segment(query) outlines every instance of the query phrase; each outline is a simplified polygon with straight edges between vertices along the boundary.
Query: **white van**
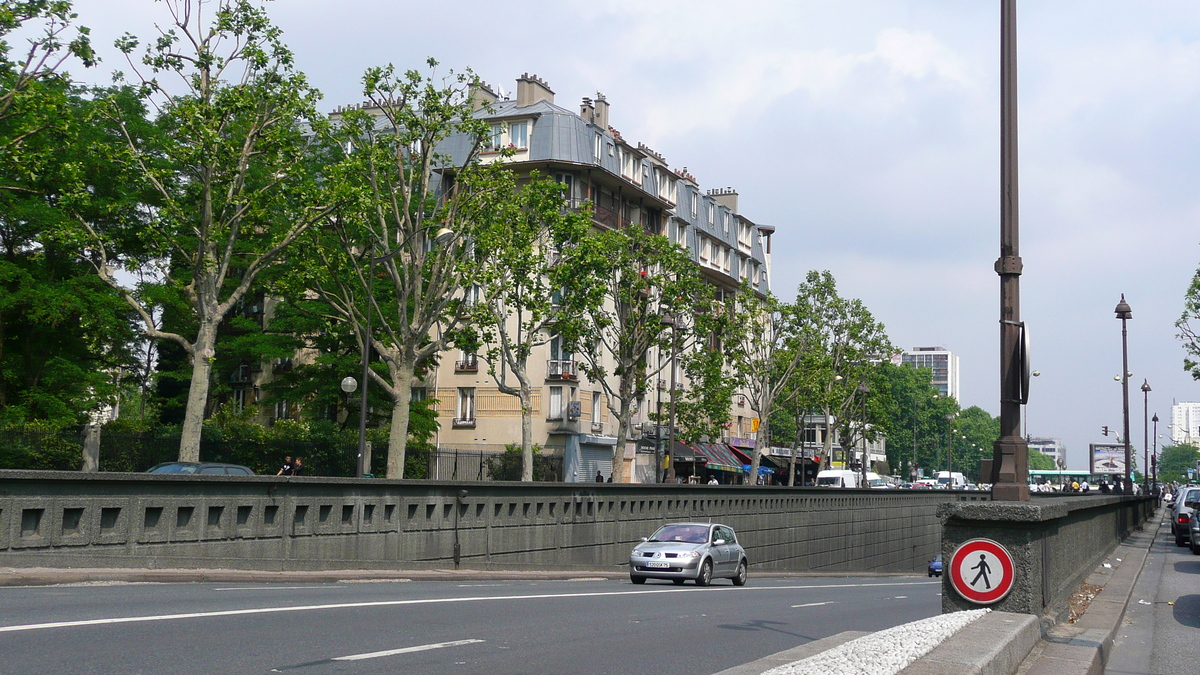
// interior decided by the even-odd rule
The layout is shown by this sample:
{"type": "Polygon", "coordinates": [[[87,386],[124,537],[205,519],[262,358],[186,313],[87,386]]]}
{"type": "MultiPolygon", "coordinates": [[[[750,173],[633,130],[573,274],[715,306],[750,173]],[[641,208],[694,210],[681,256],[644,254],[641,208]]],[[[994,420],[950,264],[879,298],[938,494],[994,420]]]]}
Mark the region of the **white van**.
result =
{"type": "Polygon", "coordinates": [[[958,490],[965,489],[967,482],[964,475],[960,472],[938,471],[936,475],[938,487],[944,489],[951,489],[958,490]]]}
{"type": "Polygon", "coordinates": [[[858,487],[859,477],[859,473],[849,470],[825,470],[818,473],[817,478],[817,487],[853,488],[858,487]]]}
{"type": "Polygon", "coordinates": [[[866,483],[865,487],[868,487],[872,489],[889,489],[888,481],[876,473],[872,472],[868,472],[866,475],[866,483]]]}

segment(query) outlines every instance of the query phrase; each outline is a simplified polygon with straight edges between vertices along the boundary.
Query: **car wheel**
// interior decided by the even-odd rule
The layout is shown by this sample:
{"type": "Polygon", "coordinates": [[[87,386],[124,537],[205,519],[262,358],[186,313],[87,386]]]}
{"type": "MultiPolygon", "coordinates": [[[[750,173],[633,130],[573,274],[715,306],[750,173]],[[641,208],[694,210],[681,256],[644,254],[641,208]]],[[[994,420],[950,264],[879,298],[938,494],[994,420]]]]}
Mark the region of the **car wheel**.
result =
{"type": "Polygon", "coordinates": [[[712,580],[713,569],[712,560],[706,559],[701,565],[698,576],[695,581],[697,586],[709,586],[712,580]]]}
{"type": "Polygon", "coordinates": [[[1182,535],[1176,534],[1175,539],[1175,545],[1181,547],[1185,545],[1184,539],[1183,539],[1182,535]]]}
{"type": "Polygon", "coordinates": [[[631,582],[636,585],[644,584],[647,578],[643,576],[632,575],[631,573],[630,578],[631,582]]]}
{"type": "Polygon", "coordinates": [[[748,575],[746,562],[743,559],[739,564],[732,581],[735,586],[743,586],[746,584],[748,575]]]}
{"type": "Polygon", "coordinates": [[[675,578],[677,579],[672,579],[672,582],[676,585],[680,585],[684,584],[685,580],[686,579],[679,578],[675,578]]]}
{"type": "Polygon", "coordinates": [[[931,579],[934,575],[934,572],[929,570],[928,575],[931,579]]]}
{"type": "Polygon", "coordinates": [[[1193,555],[1200,555],[1200,546],[1194,541],[1190,543],[1190,549],[1193,555]]]}

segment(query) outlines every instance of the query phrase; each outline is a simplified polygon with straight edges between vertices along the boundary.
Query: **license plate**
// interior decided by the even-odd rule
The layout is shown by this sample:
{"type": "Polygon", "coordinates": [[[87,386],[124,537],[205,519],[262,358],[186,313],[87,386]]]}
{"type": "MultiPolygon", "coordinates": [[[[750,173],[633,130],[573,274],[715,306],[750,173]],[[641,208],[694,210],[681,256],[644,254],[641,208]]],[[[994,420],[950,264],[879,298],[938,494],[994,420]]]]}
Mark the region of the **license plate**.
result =
{"type": "Polygon", "coordinates": [[[652,568],[668,568],[670,563],[666,562],[647,562],[645,566],[652,568]]]}

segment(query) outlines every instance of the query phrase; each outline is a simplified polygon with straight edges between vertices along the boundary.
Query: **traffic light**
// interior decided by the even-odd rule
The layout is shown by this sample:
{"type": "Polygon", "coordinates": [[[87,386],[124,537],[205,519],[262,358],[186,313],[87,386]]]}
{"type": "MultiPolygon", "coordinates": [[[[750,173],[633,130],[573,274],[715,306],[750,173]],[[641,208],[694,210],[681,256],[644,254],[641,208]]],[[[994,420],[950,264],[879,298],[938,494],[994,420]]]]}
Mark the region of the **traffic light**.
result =
{"type": "Polygon", "coordinates": [[[1110,433],[1109,427],[1106,425],[1102,427],[1102,432],[1105,437],[1107,437],[1110,433]]]}

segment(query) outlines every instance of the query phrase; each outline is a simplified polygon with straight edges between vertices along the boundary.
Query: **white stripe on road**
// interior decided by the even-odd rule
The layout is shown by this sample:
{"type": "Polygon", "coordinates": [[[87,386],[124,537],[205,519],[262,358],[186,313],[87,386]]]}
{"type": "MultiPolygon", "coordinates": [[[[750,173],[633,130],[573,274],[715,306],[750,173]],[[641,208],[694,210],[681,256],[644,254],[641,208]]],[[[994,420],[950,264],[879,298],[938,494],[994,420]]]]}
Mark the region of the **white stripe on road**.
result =
{"type": "Polygon", "coordinates": [[[456,598],[440,598],[289,606],[145,616],[123,617],[5,626],[0,627],[0,633],[5,633],[60,628],[188,619],[338,609],[380,607],[489,601],[622,596],[669,593],[722,592],[739,592],[874,587],[930,585],[942,583],[921,581],[860,584],[834,584],[824,585],[685,588],[668,588],[607,592],[591,592],[519,595],[482,596],[456,598]]]}
{"type": "Polygon", "coordinates": [[[335,585],[315,585],[311,586],[277,586],[241,587],[215,588],[210,590],[215,592],[226,591],[249,591],[272,590],[285,590],[308,589],[314,590],[321,589],[335,589],[339,587],[335,585]]]}
{"type": "Polygon", "coordinates": [[[416,646],[391,650],[369,653],[332,658],[333,661],[352,661],[383,657],[406,653],[416,652],[483,642],[485,640],[475,639],[464,639],[455,641],[416,646]]]}
{"type": "Polygon", "coordinates": [[[803,608],[821,606],[835,604],[835,601],[829,601],[825,602],[820,602],[803,604],[797,605],[793,605],[792,608],[803,608]]]}

